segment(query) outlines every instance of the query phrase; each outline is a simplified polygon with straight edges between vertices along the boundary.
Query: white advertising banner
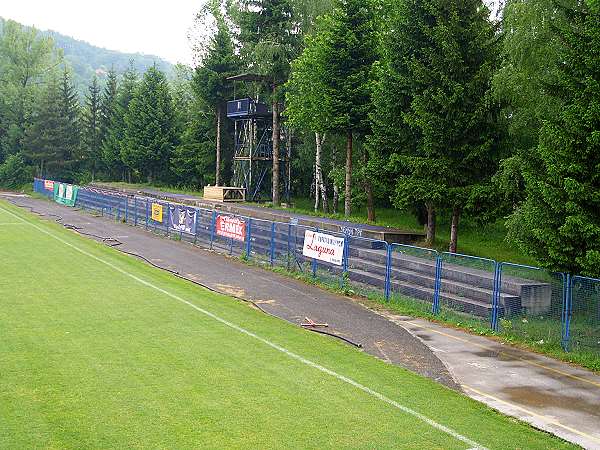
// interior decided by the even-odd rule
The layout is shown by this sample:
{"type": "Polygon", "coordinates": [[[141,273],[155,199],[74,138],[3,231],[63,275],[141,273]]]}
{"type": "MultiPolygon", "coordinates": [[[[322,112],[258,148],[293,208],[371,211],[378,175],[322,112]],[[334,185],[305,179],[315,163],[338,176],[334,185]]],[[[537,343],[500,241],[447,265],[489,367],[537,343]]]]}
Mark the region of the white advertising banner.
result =
{"type": "Polygon", "coordinates": [[[304,240],[303,255],[307,257],[316,259],[341,266],[342,265],[344,244],[344,238],[316,232],[308,230],[306,230],[304,240]]]}

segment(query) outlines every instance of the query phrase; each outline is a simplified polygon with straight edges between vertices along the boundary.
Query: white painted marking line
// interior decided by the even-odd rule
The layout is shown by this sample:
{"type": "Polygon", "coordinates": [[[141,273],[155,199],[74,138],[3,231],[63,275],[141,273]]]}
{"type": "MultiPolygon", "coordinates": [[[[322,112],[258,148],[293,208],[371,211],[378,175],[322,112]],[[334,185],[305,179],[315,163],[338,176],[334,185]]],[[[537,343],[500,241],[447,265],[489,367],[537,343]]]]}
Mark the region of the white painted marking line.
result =
{"type": "MultiPolygon", "coordinates": [[[[15,222],[0,222],[0,226],[22,226],[24,225],[23,223],[15,222]]],[[[25,223],[25,225],[29,225],[30,225],[29,223],[25,223]]]]}
{"type": "Polygon", "coordinates": [[[103,259],[88,252],[66,241],[33,223],[26,220],[1,206],[0,209],[22,221],[29,224],[39,231],[75,250],[105,265],[143,285],[153,289],[196,310],[201,313],[241,333],[253,338],[274,349],[304,364],[314,368],[354,387],[418,419],[434,428],[447,434],[475,449],[482,450],[487,450],[485,447],[424,415],[391,399],[364,385],[297,354],[252,332],[222,318],[186,300],[124,270],[103,259]]]}

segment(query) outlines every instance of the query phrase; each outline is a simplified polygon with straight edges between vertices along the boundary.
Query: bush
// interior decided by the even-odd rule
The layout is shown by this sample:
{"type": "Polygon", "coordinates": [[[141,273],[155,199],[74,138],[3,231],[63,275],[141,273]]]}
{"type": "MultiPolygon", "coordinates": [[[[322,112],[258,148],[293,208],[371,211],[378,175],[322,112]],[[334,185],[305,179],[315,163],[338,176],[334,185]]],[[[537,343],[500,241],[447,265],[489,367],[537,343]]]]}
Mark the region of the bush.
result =
{"type": "Polygon", "coordinates": [[[4,163],[0,164],[0,187],[11,189],[17,189],[27,183],[31,182],[33,175],[32,167],[25,164],[25,162],[20,154],[15,154],[7,157],[4,163]]]}

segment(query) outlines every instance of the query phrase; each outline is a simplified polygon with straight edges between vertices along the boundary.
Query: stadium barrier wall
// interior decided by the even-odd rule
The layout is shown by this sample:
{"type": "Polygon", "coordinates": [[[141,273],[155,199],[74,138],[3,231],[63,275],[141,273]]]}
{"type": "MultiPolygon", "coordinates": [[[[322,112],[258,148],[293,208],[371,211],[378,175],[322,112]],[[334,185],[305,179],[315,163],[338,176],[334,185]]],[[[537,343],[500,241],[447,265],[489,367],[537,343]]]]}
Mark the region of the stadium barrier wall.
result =
{"type": "MultiPolygon", "coordinates": [[[[425,313],[433,315],[450,315],[510,336],[517,336],[541,345],[560,346],[566,351],[575,349],[597,355],[600,349],[600,279],[550,272],[538,267],[522,265],[408,245],[387,242],[328,231],[326,234],[344,238],[342,265],[338,265],[307,257],[303,253],[305,231],[319,232],[318,228],[303,226],[293,220],[288,223],[275,222],[178,204],[179,209],[194,210],[193,233],[174,229],[169,225],[169,210],[177,206],[158,199],[134,196],[94,188],[80,187],[75,206],[94,213],[174,239],[181,240],[220,253],[252,261],[258,264],[299,273],[330,286],[342,288],[345,292],[381,297],[388,301],[402,301],[425,313]],[[220,215],[243,224],[243,234],[228,237],[216,230],[220,215]],[[162,220],[154,220],[153,208],[162,209],[162,220]]],[[[34,192],[50,196],[44,185],[45,180],[35,178],[33,184],[34,192]]]]}

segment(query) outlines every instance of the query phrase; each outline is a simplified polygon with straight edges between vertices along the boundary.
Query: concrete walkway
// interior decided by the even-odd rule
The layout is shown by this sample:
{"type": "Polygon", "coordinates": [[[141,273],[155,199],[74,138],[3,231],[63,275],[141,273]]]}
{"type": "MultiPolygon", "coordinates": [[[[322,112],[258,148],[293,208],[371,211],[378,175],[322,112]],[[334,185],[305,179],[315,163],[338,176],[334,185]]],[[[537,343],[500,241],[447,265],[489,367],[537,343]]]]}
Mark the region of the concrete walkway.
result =
{"type": "Polygon", "coordinates": [[[298,324],[308,317],[318,322],[328,322],[327,330],[363,344],[364,350],[388,362],[402,366],[456,389],[502,412],[530,423],[586,448],[600,449],[600,376],[555,360],[504,345],[493,340],[422,320],[403,316],[380,309],[371,309],[359,300],[339,296],[257,267],[248,266],[235,259],[229,258],[180,242],[172,241],[143,230],[60,206],[51,202],[24,197],[3,197],[18,205],[28,206],[42,213],[61,215],[64,222],[80,227],[86,232],[117,239],[123,243],[119,248],[141,254],[155,263],[178,271],[182,274],[224,293],[253,301],[269,313],[298,324]]]}

